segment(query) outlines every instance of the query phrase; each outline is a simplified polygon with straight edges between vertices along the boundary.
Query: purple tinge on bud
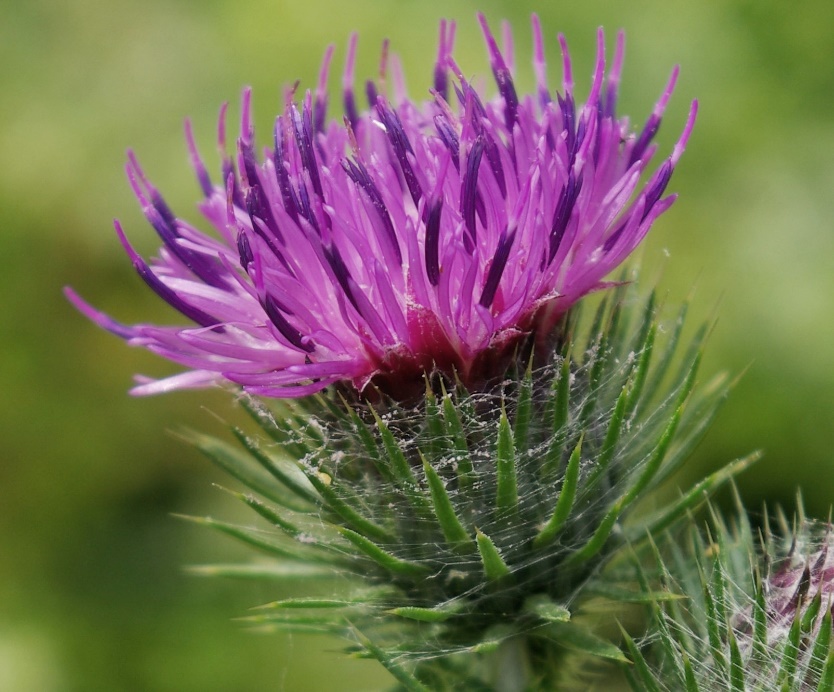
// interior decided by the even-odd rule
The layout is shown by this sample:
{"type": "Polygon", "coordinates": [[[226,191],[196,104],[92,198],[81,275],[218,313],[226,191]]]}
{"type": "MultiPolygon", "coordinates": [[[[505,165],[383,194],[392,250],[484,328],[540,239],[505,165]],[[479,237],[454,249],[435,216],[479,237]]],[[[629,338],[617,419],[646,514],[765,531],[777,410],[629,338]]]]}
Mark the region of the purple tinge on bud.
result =
{"type": "Polygon", "coordinates": [[[787,635],[796,617],[804,614],[816,597],[820,597],[822,607],[831,608],[834,601],[834,534],[832,525],[801,525],[795,535],[788,555],[771,566],[763,584],[768,618],[768,632],[771,640],[787,635]]]}
{"type": "Polygon", "coordinates": [[[350,37],[342,85],[344,114],[327,121],[327,82],[333,51],[327,50],[316,88],[297,99],[295,88],[287,90],[287,110],[276,118],[272,150],[261,156],[254,142],[250,90],[244,92],[240,132],[234,154],[228,154],[224,105],[217,130],[222,162],[218,181],[211,180],[187,124],[187,147],[204,198],[198,207],[215,231],[207,235],[174,215],[130,154],[127,175],[144,211],[163,243],[157,257],[147,264],[117,231],[138,273],[156,293],[196,326],[122,325],[92,308],[68,288],[69,299],[90,319],[134,345],[143,346],[190,369],[190,373],[159,381],[143,379],[133,392],[146,394],[231,381],[259,396],[299,397],[347,381],[360,391],[372,382],[395,396],[437,367],[473,387],[503,374],[494,370],[526,335],[542,337],[579,298],[605,285],[604,278],[627,258],[674,199],[663,195],[694,125],[696,103],[670,156],[642,183],[657,146],[653,142],[674,85],[677,69],[644,127],[635,135],[615,112],[623,58],[623,37],[619,34],[611,70],[605,75],[605,47],[601,32],[590,94],[584,106],[577,103],[567,43],[559,36],[563,70],[561,89],[549,86],[540,20],[533,18],[535,96],[519,96],[515,86],[511,33],[505,25],[500,48],[483,15],[479,16],[498,93],[492,98],[475,90],[453,58],[455,23],[442,22],[436,63],[425,102],[406,99],[398,61],[383,48],[379,79],[366,84],[370,108],[360,113],[353,91],[357,36],[350,37]]]}
{"type": "MultiPolygon", "coordinates": [[[[783,541],[771,541],[766,528],[765,551],[759,564],[756,590],[758,594],[745,594],[743,601],[733,606],[730,621],[742,655],[750,689],[771,689],[773,680],[771,676],[780,668],[779,657],[792,655],[797,670],[810,671],[813,656],[818,655],[815,640],[827,641],[831,633],[823,631],[822,627],[831,627],[825,611],[834,611],[834,527],[829,523],[804,520],[783,540],[790,541],[789,549],[783,541]],[[802,626],[799,650],[788,645],[797,625],[802,626]],[[758,649],[754,639],[766,644],[766,650],[758,649]],[[758,610],[755,601],[760,602],[763,610],[758,610]]],[[[821,689],[809,671],[808,675],[799,689],[821,689]]]]}

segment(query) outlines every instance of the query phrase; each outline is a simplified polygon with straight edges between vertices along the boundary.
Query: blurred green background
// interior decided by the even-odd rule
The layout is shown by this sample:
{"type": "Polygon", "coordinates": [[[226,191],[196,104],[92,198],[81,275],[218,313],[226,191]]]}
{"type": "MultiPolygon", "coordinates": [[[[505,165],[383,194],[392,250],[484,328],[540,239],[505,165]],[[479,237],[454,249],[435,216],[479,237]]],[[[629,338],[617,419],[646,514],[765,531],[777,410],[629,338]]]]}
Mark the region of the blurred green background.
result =
{"type": "Polygon", "coordinates": [[[150,255],[157,244],[135,205],[123,175],[124,149],[134,147],[149,174],[178,213],[196,221],[197,187],[187,166],[182,119],[191,115],[202,150],[213,163],[215,117],[222,100],[236,102],[242,85],[253,85],[260,133],[268,133],[283,85],[297,78],[311,86],[325,45],[335,43],[339,71],[349,31],[361,31],[358,76],[375,73],[381,39],[388,36],[404,61],[411,95],[422,98],[429,86],[439,17],[459,20],[458,60],[467,74],[487,74],[488,66],[474,14],[480,7],[495,26],[504,16],[514,21],[521,86],[530,88],[528,13],[538,11],[545,27],[553,80],[560,79],[555,33],[566,32],[573,52],[580,100],[587,91],[597,26],[627,29],[628,43],[621,110],[642,122],[676,62],[683,66],[678,88],[658,140],[668,152],[696,95],[701,103],[698,125],[671,187],[683,195],[655,228],[645,251],[645,284],[657,276],[674,304],[697,285],[693,312],[703,319],[721,305],[706,371],[749,369],[689,470],[691,476],[760,447],[765,459],[740,480],[744,499],[755,509],[766,499],[791,506],[800,487],[812,512],[825,516],[834,496],[834,460],[829,443],[834,417],[834,4],[821,0],[794,5],[773,0],[548,3],[444,0],[352,2],[261,0],[33,0],[4,4],[0,26],[0,204],[4,213],[0,240],[0,387],[0,690],[74,690],[376,690],[388,680],[372,663],[343,661],[334,642],[311,638],[254,635],[232,620],[251,606],[281,596],[274,586],[197,579],[182,572],[185,564],[236,559],[247,552],[208,532],[173,519],[171,511],[234,516],[233,502],[210,485],[222,477],[169,433],[181,425],[217,430],[215,416],[235,416],[224,394],[180,393],[148,400],[125,396],[133,372],[161,375],[174,369],[87,324],[63,299],[60,288],[69,283],[94,304],[125,321],[173,319],[133,273],[111,230],[111,218],[119,216],[139,250],[150,255]]]}

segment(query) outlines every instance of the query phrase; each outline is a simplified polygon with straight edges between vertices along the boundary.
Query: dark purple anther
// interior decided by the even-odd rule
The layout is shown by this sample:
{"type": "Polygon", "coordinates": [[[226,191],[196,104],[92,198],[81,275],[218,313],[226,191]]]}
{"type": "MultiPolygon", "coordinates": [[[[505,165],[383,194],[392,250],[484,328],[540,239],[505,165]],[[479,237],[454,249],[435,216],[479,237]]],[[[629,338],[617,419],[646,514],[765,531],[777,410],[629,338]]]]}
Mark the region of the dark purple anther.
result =
{"type": "Polygon", "coordinates": [[[456,170],[460,171],[460,147],[459,138],[456,131],[444,114],[439,114],[434,117],[436,129],[441,140],[449,151],[451,158],[456,170]]]}
{"type": "Polygon", "coordinates": [[[453,50],[455,30],[455,21],[440,20],[440,33],[438,49],[438,54],[434,72],[434,89],[444,100],[448,100],[448,61],[453,50]]]}
{"type": "Polygon", "coordinates": [[[312,117],[311,94],[307,92],[301,114],[293,103],[290,111],[294,135],[304,169],[308,172],[314,192],[321,198],[323,193],[312,141],[312,117]]]}
{"type": "Polygon", "coordinates": [[[284,316],[278,303],[271,295],[267,293],[261,304],[270,320],[282,336],[292,345],[300,350],[310,353],[315,350],[315,346],[309,340],[305,342],[302,334],[294,327],[289,322],[284,316]]]}
{"type": "MultiPolygon", "coordinates": [[[[642,158],[654,137],[659,129],[663,115],[675,86],[680,69],[676,66],[673,70],[662,96],[655,106],[632,150],[629,159],[629,167],[638,160],[642,158]]],[[[697,104],[695,101],[681,141],[686,140],[691,129],[691,125],[694,121],[694,114],[697,108],[697,104]]]]}
{"type": "Polygon", "coordinates": [[[246,186],[244,193],[244,204],[253,227],[257,229],[259,220],[263,226],[271,231],[273,235],[283,243],[283,239],[270,222],[265,218],[263,209],[265,205],[262,196],[261,191],[259,186],[246,186]]]}
{"type": "Polygon", "coordinates": [[[497,144],[484,125],[484,121],[489,120],[482,102],[475,91],[470,85],[466,85],[466,98],[465,107],[474,131],[484,139],[485,152],[492,171],[501,192],[502,198],[506,198],[506,183],[497,144]]]}
{"type": "Polygon", "coordinates": [[[566,230],[575,204],[582,187],[582,175],[577,180],[572,170],[569,174],[567,183],[562,188],[553,219],[550,235],[550,242],[548,264],[552,262],[558,251],[566,230]]]}
{"type": "Polygon", "coordinates": [[[376,85],[372,80],[367,80],[365,86],[366,95],[370,108],[372,109],[376,107],[379,96],[378,91],[376,85]]]}
{"type": "Polygon", "coordinates": [[[252,226],[254,231],[266,244],[272,253],[282,264],[292,276],[294,274],[281,249],[276,245],[275,240],[272,234],[267,232],[265,224],[259,217],[250,215],[252,226]]]}
{"type": "Polygon", "coordinates": [[[460,202],[460,210],[467,232],[464,236],[465,245],[468,252],[473,252],[477,236],[475,219],[478,171],[485,144],[483,136],[478,136],[471,147],[466,163],[466,167],[461,185],[460,202]]]}
{"type": "Polygon", "coordinates": [[[439,284],[440,275],[439,254],[439,246],[440,226],[443,204],[442,199],[438,199],[431,203],[426,222],[425,243],[425,254],[426,274],[431,285],[436,286],[439,284]]]}
{"type": "Polygon", "coordinates": [[[239,144],[241,157],[243,164],[244,206],[252,221],[253,227],[256,226],[255,218],[259,218],[280,243],[284,244],[284,238],[273,215],[269,201],[260,183],[258,165],[252,144],[240,139],[239,144]]]}
{"type": "Polygon", "coordinates": [[[223,327],[218,324],[218,319],[201,310],[190,305],[183,301],[176,292],[161,282],[144,261],[138,263],[134,261],[134,267],[139,275],[151,289],[172,307],[191,320],[204,327],[213,327],[217,330],[223,331],[223,327]]]}
{"type": "Polygon", "coordinates": [[[517,229],[513,228],[510,232],[506,228],[500,236],[494,257],[493,257],[479,302],[482,307],[489,308],[493,302],[502,276],[505,269],[511,248],[515,238],[517,229]]]}
{"type": "Polygon", "coordinates": [[[359,308],[351,286],[352,281],[349,271],[342,258],[337,247],[331,244],[322,248],[324,254],[343,292],[352,305],[359,311],[359,308]]]}
{"type": "Polygon", "coordinates": [[[176,221],[176,217],[162,196],[156,189],[150,188],[150,202],[160,215],[166,224],[174,228],[176,221]]]}
{"type": "Polygon", "coordinates": [[[177,242],[179,235],[175,226],[175,220],[170,217],[166,218],[155,206],[144,208],[145,216],[160,237],[171,252],[181,260],[185,262],[184,258],[180,256],[181,250],[177,242]]]}
{"type": "Polygon", "coordinates": [[[282,116],[277,116],[274,131],[274,142],[273,161],[277,180],[284,208],[294,222],[297,222],[299,206],[291,186],[288,173],[285,164],[285,152],[286,148],[285,135],[286,132],[282,116]]]}
{"type": "Polygon", "coordinates": [[[343,105],[346,116],[351,127],[355,130],[359,117],[359,115],[356,107],[355,96],[352,88],[344,92],[343,99],[343,105]]]}
{"type": "Polygon", "coordinates": [[[509,132],[511,132],[517,120],[518,102],[517,94],[509,71],[505,68],[493,68],[494,75],[500,92],[505,102],[505,123],[509,132]]]}
{"type": "MultiPolygon", "coordinates": [[[[289,269],[286,260],[281,252],[275,244],[275,240],[272,234],[266,232],[264,222],[257,217],[250,214],[250,220],[253,230],[264,242],[275,257],[280,261],[289,269]]],[[[233,200],[233,190],[235,183],[234,178],[230,175],[226,183],[227,225],[236,227],[238,232],[238,242],[240,235],[244,232],[243,227],[236,218],[233,200]]],[[[239,245],[238,250],[239,258],[241,255],[239,245]]]]}
{"type": "Polygon", "coordinates": [[[337,246],[331,243],[322,247],[322,251],[332,270],[335,277],[345,296],[377,338],[385,338],[386,333],[390,335],[388,328],[378,315],[365,294],[353,278],[343,260],[337,246]]]}
{"type": "Polygon", "coordinates": [[[455,83],[452,84],[459,102],[461,105],[465,105],[466,101],[466,97],[463,90],[455,83]]]}
{"type": "Polygon", "coordinates": [[[652,208],[659,200],[666,188],[670,180],[673,170],[673,166],[670,160],[665,160],[661,168],[655,176],[655,182],[646,193],[646,198],[641,221],[645,220],[652,208]]]}
{"type": "Polygon", "coordinates": [[[323,133],[326,121],[327,103],[327,98],[326,94],[321,97],[317,96],[313,109],[313,131],[317,133],[323,133]]]}
{"type": "Polygon", "coordinates": [[[237,245],[240,264],[243,269],[248,272],[248,268],[251,263],[254,262],[254,255],[252,251],[251,246],[246,235],[243,231],[239,231],[237,238],[237,245]]]}
{"type": "Polygon", "coordinates": [[[434,76],[434,89],[442,98],[446,99],[448,92],[448,81],[447,70],[445,66],[441,66],[439,62],[435,67],[434,76]]]}
{"type": "Polygon", "coordinates": [[[385,126],[388,137],[396,150],[413,154],[415,153],[406,135],[402,124],[397,113],[382,96],[377,101],[376,108],[382,122],[385,126]]]}
{"type": "Polygon", "coordinates": [[[492,172],[498,185],[502,198],[506,200],[507,191],[503,168],[498,147],[493,138],[487,132],[483,132],[483,136],[485,141],[485,153],[492,172]]]}
{"type": "Polygon", "coordinates": [[[186,249],[179,241],[181,236],[176,227],[176,219],[172,216],[163,216],[156,207],[146,210],[145,216],[167,247],[194,275],[207,284],[222,289],[228,289],[229,283],[220,273],[220,267],[219,263],[200,254],[186,249]]]}
{"type": "Polygon", "coordinates": [[[616,113],[617,93],[615,88],[609,83],[606,92],[604,106],[602,109],[602,116],[614,119],[616,113]]]}
{"type": "MultiPolygon", "coordinates": [[[[147,264],[132,247],[126,237],[120,224],[116,220],[114,224],[119,239],[129,256],[136,272],[150,288],[166,302],[185,316],[201,326],[208,327],[218,325],[218,320],[214,317],[203,311],[190,305],[181,299],[177,292],[165,285],[156,275],[147,264]]],[[[222,325],[216,328],[222,331],[222,325]]]]}
{"type": "Polygon", "coordinates": [[[300,215],[309,222],[319,235],[321,235],[321,229],[318,220],[313,212],[308,191],[306,185],[302,182],[299,186],[298,190],[299,208],[300,215]]]}
{"type": "Polygon", "coordinates": [[[564,97],[557,92],[557,101],[559,105],[562,117],[562,127],[566,135],[566,141],[568,152],[574,152],[575,136],[575,105],[571,94],[567,93],[564,97]]]}
{"type": "Polygon", "coordinates": [[[500,93],[505,102],[505,122],[507,129],[511,134],[516,122],[519,102],[511,74],[483,15],[479,13],[478,18],[482,28],[490,56],[491,67],[500,93]]]}
{"type": "Polygon", "coordinates": [[[415,206],[419,206],[419,202],[422,197],[422,189],[408,158],[408,154],[414,154],[413,149],[406,135],[401,122],[396,112],[390,108],[384,98],[380,97],[377,102],[377,111],[393,149],[409,191],[415,206]]]}
{"type": "Polygon", "coordinates": [[[605,241],[603,245],[603,252],[608,253],[616,244],[626,227],[628,220],[624,220],[619,225],[605,241]]]}
{"type": "Polygon", "coordinates": [[[483,196],[480,190],[476,191],[475,205],[475,209],[477,216],[480,221],[482,226],[486,227],[487,221],[486,212],[486,208],[483,196]]]}
{"type": "Polygon", "coordinates": [[[129,151],[126,172],[131,186],[142,206],[145,217],[155,230],[169,251],[197,277],[209,285],[220,288],[228,288],[228,282],[219,274],[220,264],[200,254],[187,249],[179,242],[181,235],[178,230],[176,217],[161,195],[146,179],[133,152],[129,151]]]}
{"type": "Polygon", "coordinates": [[[628,163],[629,167],[642,158],[652,140],[657,133],[661,123],[661,117],[653,113],[648,119],[640,135],[631,152],[628,163]]]}
{"type": "Polygon", "coordinates": [[[541,106],[543,110],[552,102],[551,92],[547,88],[539,90],[539,101],[541,106]]]}
{"type": "Polygon", "coordinates": [[[474,88],[467,83],[464,86],[464,99],[463,104],[467,115],[475,131],[479,134],[483,133],[483,120],[488,118],[483,104],[474,88]]]}
{"type": "Polygon", "coordinates": [[[434,90],[445,100],[447,100],[448,90],[448,76],[446,38],[446,21],[441,19],[440,28],[440,36],[438,52],[438,57],[435,65],[434,74],[434,90]]]}
{"type": "MultiPolygon", "coordinates": [[[[266,244],[272,253],[288,270],[292,274],[291,270],[282,252],[275,243],[277,237],[283,244],[283,239],[275,224],[270,209],[268,218],[273,219],[273,227],[268,226],[268,220],[263,218],[258,211],[264,203],[260,198],[262,192],[259,186],[257,188],[250,185],[246,172],[248,167],[245,162],[245,155],[241,152],[241,157],[244,161],[242,173],[246,187],[244,206],[249,216],[253,230],[266,244]]],[[[227,199],[230,200],[233,194],[234,179],[230,176],[227,182],[227,199]]],[[[231,206],[228,210],[230,224],[234,222],[234,212],[231,206]]],[[[242,150],[245,144],[241,141],[240,146],[242,150]]]]}
{"type": "Polygon", "coordinates": [[[342,166],[348,176],[363,190],[374,207],[385,229],[385,235],[382,241],[388,244],[396,258],[398,265],[402,266],[402,254],[392,220],[379,191],[362,162],[346,159],[342,161],[342,166]]]}

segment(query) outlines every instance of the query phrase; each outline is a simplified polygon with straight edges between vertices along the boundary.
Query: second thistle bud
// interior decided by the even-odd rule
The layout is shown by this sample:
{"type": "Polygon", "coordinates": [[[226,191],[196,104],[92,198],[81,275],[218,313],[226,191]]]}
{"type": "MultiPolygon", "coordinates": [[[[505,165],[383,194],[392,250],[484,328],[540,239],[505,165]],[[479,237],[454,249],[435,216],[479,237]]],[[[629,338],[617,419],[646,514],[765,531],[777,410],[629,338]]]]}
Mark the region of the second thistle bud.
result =
{"type": "Polygon", "coordinates": [[[678,539],[656,554],[664,580],[677,584],[687,601],[654,606],[656,619],[651,629],[656,636],[643,652],[632,646],[632,655],[637,673],[627,671],[634,689],[685,689],[695,692],[763,690],[830,692],[834,687],[834,650],[832,646],[832,598],[834,594],[834,530],[830,524],[801,521],[793,530],[780,514],[779,529],[772,533],[767,520],[758,540],[742,510],[733,525],[728,525],[715,513],[706,534],[692,526],[684,548],[678,539]]]}

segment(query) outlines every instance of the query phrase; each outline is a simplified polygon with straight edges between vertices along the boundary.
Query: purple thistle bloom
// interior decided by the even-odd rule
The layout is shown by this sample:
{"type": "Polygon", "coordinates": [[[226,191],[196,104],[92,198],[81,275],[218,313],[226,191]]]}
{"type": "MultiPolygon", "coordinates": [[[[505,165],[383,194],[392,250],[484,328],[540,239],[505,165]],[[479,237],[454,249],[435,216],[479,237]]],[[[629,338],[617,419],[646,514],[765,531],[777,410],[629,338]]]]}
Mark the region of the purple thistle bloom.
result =
{"type": "Polygon", "coordinates": [[[442,22],[431,98],[419,104],[406,98],[398,61],[384,49],[380,81],[366,84],[369,109],[360,113],[353,90],[356,35],[351,37],[343,80],[344,118],[328,121],[326,86],[333,49],[326,53],[317,89],[296,103],[290,91],[285,112],[276,118],[273,148],[259,153],[254,145],[250,89],[243,92],[241,127],[234,158],[226,155],[225,107],[220,111],[219,142],[223,157],[220,181],[212,181],[196,149],[189,125],[185,127],[191,160],[204,196],[199,208],[218,233],[210,237],[174,215],[130,152],[126,175],[147,217],[164,244],[149,266],[132,248],[117,222],[116,232],[139,274],[156,293],[196,325],[187,326],[121,325],[88,305],[68,288],[67,297],[91,320],[119,336],[189,368],[188,372],[158,381],[143,381],[132,392],[147,394],[233,381],[255,395],[296,398],[345,380],[361,391],[371,382],[392,393],[436,368],[457,375],[470,387],[497,376],[522,337],[545,337],[559,318],[581,297],[606,285],[603,278],[624,261],[675,198],[662,196],[692,130],[697,104],[693,103],[685,128],[670,155],[641,187],[641,179],[655,153],[654,137],[677,77],[677,68],[644,128],[636,135],[614,114],[625,46],[621,32],[607,77],[602,30],[590,94],[584,107],[576,109],[569,53],[562,35],[563,85],[553,101],[546,77],[544,44],[538,18],[532,17],[537,95],[519,97],[513,84],[512,40],[505,26],[503,54],[483,17],[479,16],[499,94],[487,101],[465,78],[452,56],[455,23],[442,22]]]}

